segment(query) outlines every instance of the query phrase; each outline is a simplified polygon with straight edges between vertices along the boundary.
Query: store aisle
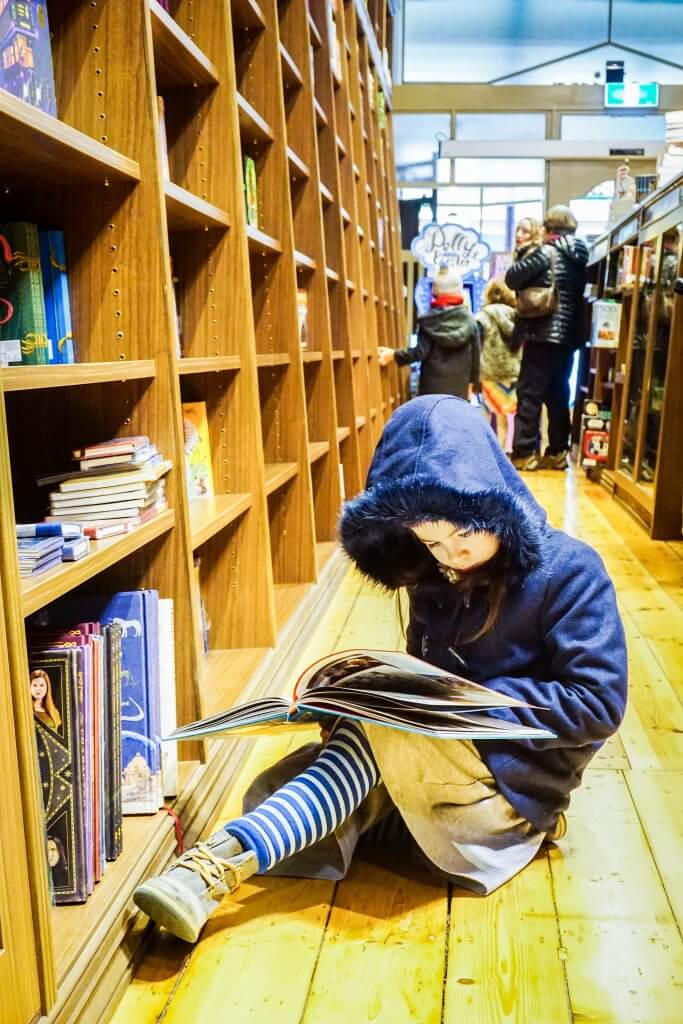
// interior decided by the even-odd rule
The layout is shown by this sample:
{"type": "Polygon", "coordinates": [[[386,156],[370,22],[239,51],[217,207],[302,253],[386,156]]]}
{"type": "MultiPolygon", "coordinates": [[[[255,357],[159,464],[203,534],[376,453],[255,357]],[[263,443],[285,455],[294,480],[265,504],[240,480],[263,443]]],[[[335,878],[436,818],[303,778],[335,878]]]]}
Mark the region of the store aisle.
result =
{"type": "MultiPolygon", "coordinates": [[[[396,865],[380,866],[376,855],[357,860],[349,877],[341,883],[273,878],[252,879],[213,917],[196,948],[158,933],[113,1019],[115,1024],[195,1024],[209,1020],[242,1024],[405,1024],[460,1024],[464,1020],[479,1024],[563,1024],[580,1020],[635,1024],[679,1024],[683,976],[683,869],[681,863],[683,756],[683,542],[655,542],[597,486],[575,471],[566,474],[537,473],[526,478],[554,524],[596,546],[614,579],[629,640],[632,694],[624,725],[593,762],[569,812],[569,833],[559,846],[546,847],[522,874],[496,894],[482,900],[396,865]]],[[[393,647],[401,643],[394,604],[350,572],[302,657],[301,667],[332,649],[364,645],[393,647]]],[[[259,740],[215,824],[239,812],[241,795],[252,776],[302,739],[259,740]]]]}

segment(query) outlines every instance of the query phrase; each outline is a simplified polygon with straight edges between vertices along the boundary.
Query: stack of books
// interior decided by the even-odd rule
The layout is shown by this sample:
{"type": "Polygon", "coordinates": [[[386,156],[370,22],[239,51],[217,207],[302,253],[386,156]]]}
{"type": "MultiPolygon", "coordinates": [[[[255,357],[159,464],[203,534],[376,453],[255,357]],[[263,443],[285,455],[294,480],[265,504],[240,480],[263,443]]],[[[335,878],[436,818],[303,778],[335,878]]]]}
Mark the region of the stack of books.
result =
{"type": "Polygon", "coordinates": [[[76,561],[88,554],[89,548],[89,539],[84,535],[82,526],[77,523],[55,523],[29,523],[16,525],[16,531],[20,571],[20,576],[25,577],[38,575],[61,561],[76,561]]]}
{"type": "Polygon", "coordinates": [[[87,538],[96,539],[123,533],[150,520],[167,508],[164,477],[172,465],[144,435],[117,438],[75,450],[72,455],[79,467],[72,471],[39,478],[38,486],[57,484],[57,489],[49,492],[49,513],[45,518],[45,523],[80,523],[87,538]]]}
{"type": "Polygon", "coordinates": [[[683,172],[683,111],[666,111],[666,130],[665,135],[666,149],[657,166],[658,186],[661,187],[683,172]]]}

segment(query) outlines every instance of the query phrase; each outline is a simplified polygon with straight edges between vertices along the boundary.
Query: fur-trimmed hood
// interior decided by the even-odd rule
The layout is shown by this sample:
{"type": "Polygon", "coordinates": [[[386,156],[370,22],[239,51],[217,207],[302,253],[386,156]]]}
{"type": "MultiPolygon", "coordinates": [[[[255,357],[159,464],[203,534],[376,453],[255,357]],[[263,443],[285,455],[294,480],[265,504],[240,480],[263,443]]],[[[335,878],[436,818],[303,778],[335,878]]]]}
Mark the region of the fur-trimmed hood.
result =
{"type": "Polygon", "coordinates": [[[457,397],[429,395],[414,399],[399,408],[387,423],[371,464],[365,491],[344,505],[340,523],[340,537],[345,550],[365,575],[390,590],[404,585],[412,564],[424,556],[424,548],[407,528],[421,521],[445,519],[460,527],[489,532],[500,538],[503,557],[512,576],[524,576],[539,564],[545,515],[502,450],[480,411],[457,397]]]}

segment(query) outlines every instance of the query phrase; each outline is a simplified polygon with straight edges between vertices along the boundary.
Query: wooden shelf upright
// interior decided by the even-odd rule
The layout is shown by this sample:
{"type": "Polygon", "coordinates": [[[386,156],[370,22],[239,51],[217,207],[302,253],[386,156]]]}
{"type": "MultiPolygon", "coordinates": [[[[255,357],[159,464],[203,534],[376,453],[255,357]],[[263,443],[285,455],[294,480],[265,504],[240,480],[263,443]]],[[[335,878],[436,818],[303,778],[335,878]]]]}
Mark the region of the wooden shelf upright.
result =
{"type": "MultiPolygon", "coordinates": [[[[345,567],[334,542],[340,503],[361,489],[381,426],[402,398],[397,369],[379,369],[377,345],[401,343],[397,205],[393,186],[390,121],[378,126],[376,96],[381,83],[390,110],[390,92],[380,55],[390,33],[390,20],[374,0],[370,11],[358,0],[173,0],[167,12],[157,0],[125,2],[49,0],[58,119],[0,93],[0,220],[25,220],[64,230],[77,364],[0,368],[0,619],[7,645],[0,649],[0,755],[5,783],[0,811],[0,838],[8,848],[7,821],[15,842],[12,864],[0,866],[1,988],[14,994],[6,1024],[79,1024],[108,1020],[145,937],[145,927],[130,898],[138,881],[167,864],[176,851],[172,819],[166,814],[124,818],[124,848],[83,906],[51,906],[28,676],[27,621],[62,595],[151,587],[174,600],[177,714],[180,724],[218,711],[247,695],[263,695],[276,686],[345,567]],[[87,557],[26,581],[19,577],[14,523],[43,518],[46,499],[35,478],[67,466],[71,449],[119,434],[147,434],[174,465],[167,479],[168,510],[130,534],[93,544],[87,557]],[[206,403],[215,495],[190,496],[184,465],[183,402],[206,403]],[[257,166],[258,224],[248,224],[243,182],[246,157],[257,166]],[[307,311],[305,345],[298,324],[304,293],[307,311]],[[202,605],[211,625],[205,645],[202,605]]],[[[246,750],[239,742],[182,745],[180,792],[173,805],[190,846],[206,827],[246,750]]]]}

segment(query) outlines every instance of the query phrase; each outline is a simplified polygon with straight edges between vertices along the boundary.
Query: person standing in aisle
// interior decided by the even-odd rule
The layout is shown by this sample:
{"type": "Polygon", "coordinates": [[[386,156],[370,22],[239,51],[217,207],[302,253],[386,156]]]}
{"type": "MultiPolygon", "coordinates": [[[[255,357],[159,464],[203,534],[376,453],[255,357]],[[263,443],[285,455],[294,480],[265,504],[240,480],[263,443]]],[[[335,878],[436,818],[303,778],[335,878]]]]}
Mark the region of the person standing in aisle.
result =
{"type": "Polygon", "coordinates": [[[379,350],[380,365],[384,366],[393,361],[400,366],[421,362],[418,395],[444,394],[467,399],[471,393],[479,391],[479,339],[477,325],[464,296],[462,279],[456,271],[446,264],[439,268],[432,285],[431,309],[417,321],[417,344],[409,349],[397,350],[381,346],[379,350]]]}
{"type": "Polygon", "coordinates": [[[515,322],[515,296],[500,277],[489,281],[484,291],[482,309],[475,315],[481,334],[481,388],[484,405],[488,413],[495,421],[495,426],[499,441],[504,451],[510,451],[508,440],[511,436],[517,404],[516,387],[520,369],[521,354],[512,339],[515,322]]]}
{"type": "Polygon", "coordinates": [[[576,349],[581,344],[579,312],[585,285],[588,251],[584,242],[575,236],[577,222],[569,207],[559,205],[551,208],[544,219],[544,238],[541,246],[525,246],[517,251],[515,261],[506,274],[506,284],[519,295],[530,288],[555,289],[557,305],[553,313],[539,317],[518,316],[513,340],[524,347],[517,393],[518,401],[512,457],[516,468],[526,472],[546,468],[561,470],[567,469],[570,428],[569,399],[569,379],[576,349]],[[548,411],[548,448],[542,457],[538,452],[541,410],[544,403],[548,411]]]}
{"type": "MultiPolygon", "coordinates": [[[[520,872],[535,856],[544,840],[560,840],[566,832],[565,811],[590,759],[621,723],[627,699],[627,651],[613,587],[598,554],[587,545],[554,528],[501,448],[479,410],[457,397],[421,396],[401,406],[388,421],[374,455],[365,490],[343,506],[339,540],[361,573],[390,593],[406,588],[410,600],[407,653],[526,703],[522,708],[498,708],[494,715],[516,725],[541,726],[555,734],[550,739],[440,739],[339,717],[322,744],[307,744],[258,776],[245,796],[243,814],[178,858],[167,872],[140,883],[133,896],[138,907],[177,936],[193,942],[224,896],[254,872],[336,880],[345,877],[361,835],[380,822],[403,824],[421,871],[447,878],[479,895],[489,894],[520,872]]],[[[393,849],[388,837],[376,849],[393,849]]]]}

